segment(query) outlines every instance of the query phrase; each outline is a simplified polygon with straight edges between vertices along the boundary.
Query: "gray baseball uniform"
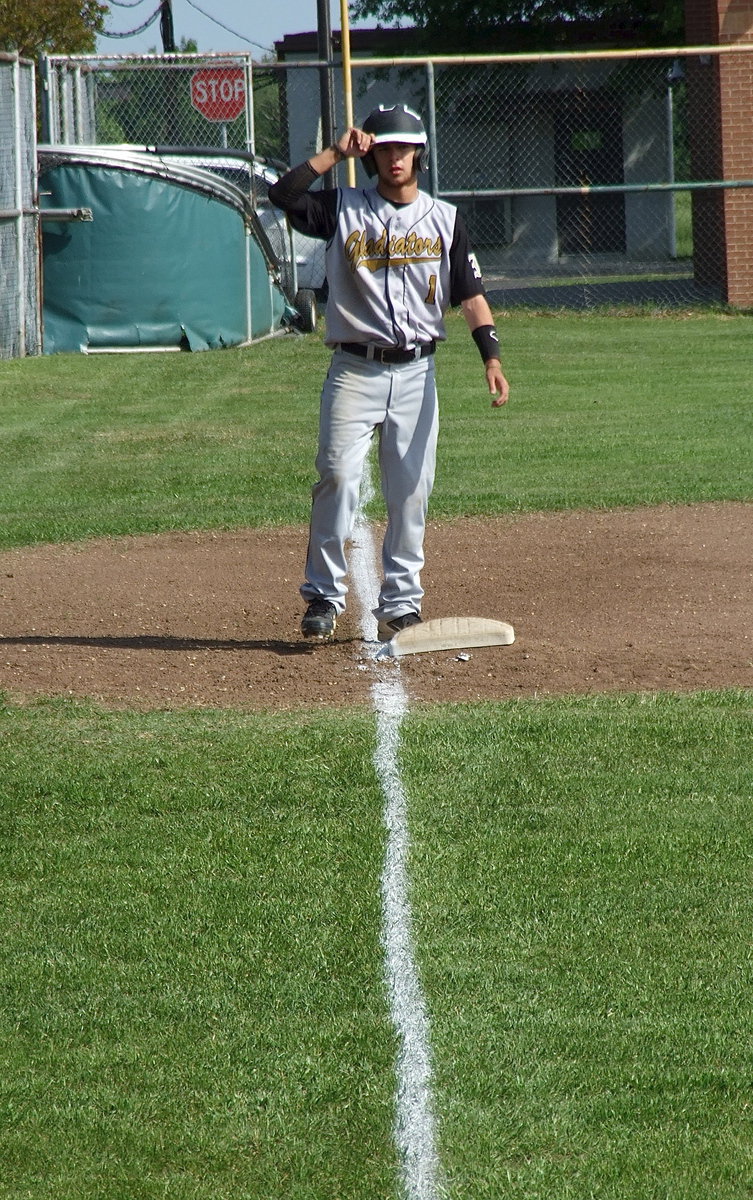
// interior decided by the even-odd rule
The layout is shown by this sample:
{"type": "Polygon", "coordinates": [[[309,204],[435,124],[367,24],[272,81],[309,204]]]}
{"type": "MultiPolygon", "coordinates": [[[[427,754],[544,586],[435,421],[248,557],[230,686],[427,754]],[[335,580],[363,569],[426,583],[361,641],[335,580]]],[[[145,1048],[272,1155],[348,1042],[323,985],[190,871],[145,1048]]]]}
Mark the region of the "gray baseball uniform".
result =
{"type": "Polygon", "coordinates": [[[329,291],[326,314],[326,342],[334,352],[321,397],[319,440],[305,580],[300,592],[306,601],[323,596],[341,612],[345,609],[347,564],[345,547],[353,528],[365,458],[375,430],[379,430],[379,464],[388,520],[382,551],[383,579],[375,616],[386,621],[409,611],[420,613],[423,594],[420,582],[426,515],[434,479],[438,418],[433,354],[437,343],[446,339],[443,315],[447,307],[485,292],[461,217],[453,206],[420,192],[410,204],[393,204],[372,187],[308,190],[318,177],[307,162],[291,171],[269,189],[270,200],[287,212],[295,229],[326,240],[326,269],[329,291]]]}

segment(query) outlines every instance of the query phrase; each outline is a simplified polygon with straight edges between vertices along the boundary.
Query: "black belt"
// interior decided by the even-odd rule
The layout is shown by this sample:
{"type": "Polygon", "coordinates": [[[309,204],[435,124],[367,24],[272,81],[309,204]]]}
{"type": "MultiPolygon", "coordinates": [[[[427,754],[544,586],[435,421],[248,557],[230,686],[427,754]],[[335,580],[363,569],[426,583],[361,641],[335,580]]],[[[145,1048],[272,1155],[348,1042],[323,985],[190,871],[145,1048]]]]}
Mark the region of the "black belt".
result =
{"type": "Polygon", "coordinates": [[[343,351],[371,360],[385,364],[392,364],[405,363],[418,360],[434,354],[436,347],[436,341],[431,341],[412,350],[402,350],[394,348],[381,347],[365,343],[340,343],[339,348],[343,351]]]}

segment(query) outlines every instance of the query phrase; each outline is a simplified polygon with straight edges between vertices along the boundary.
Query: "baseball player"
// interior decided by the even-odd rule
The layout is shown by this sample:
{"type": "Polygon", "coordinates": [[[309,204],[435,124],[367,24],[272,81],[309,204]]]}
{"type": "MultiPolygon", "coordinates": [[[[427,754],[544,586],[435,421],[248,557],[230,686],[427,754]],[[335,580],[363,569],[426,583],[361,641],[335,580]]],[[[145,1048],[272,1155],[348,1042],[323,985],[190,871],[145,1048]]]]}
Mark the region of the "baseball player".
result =
{"type": "Polygon", "coordinates": [[[326,269],[329,291],[326,313],[326,344],[334,351],[321,396],[319,438],[307,560],[301,594],[307,605],[301,628],[305,638],[330,639],[346,603],[346,546],[354,523],[364,462],[374,433],[378,430],[381,483],[388,517],[382,550],[383,578],[375,614],[380,641],[421,620],[425,520],[434,478],[438,422],[434,352],[446,336],[443,315],[449,305],[460,305],[482,358],[493,407],[507,403],[509,388],[501,367],[497,334],[467,230],[456,208],[419,190],[417,173],[427,168],[430,147],[421,117],[404,104],[375,108],[359,128],[350,128],[338,141],[287,173],[268,190],[271,201],[286,212],[295,230],[326,240],[326,269]],[[347,157],[360,158],[375,187],[308,190],[320,176],[347,157]]]}

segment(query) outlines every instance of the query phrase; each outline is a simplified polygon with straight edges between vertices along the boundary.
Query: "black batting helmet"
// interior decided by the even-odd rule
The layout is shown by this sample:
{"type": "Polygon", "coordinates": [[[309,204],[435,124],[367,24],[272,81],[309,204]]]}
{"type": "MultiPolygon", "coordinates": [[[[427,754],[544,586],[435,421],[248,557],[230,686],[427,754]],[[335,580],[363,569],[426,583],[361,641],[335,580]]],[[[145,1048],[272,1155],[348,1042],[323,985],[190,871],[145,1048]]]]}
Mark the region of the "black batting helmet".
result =
{"type": "MultiPolygon", "coordinates": [[[[381,105],[370,112],[364,121],[362,127],[364,131],[373,135],[375,144],[393,142],[412,144],[417,147],[415,158],[417,168],[422,171],[428,170],[429,154],[428,138],[423,122],[419,114],[405,104],[399,104],[392,106],[381,105]]],[[[373,156],[369,151],[362,159],[364,167],[370,176],[376,175],[376,166],[373,156]]]]}

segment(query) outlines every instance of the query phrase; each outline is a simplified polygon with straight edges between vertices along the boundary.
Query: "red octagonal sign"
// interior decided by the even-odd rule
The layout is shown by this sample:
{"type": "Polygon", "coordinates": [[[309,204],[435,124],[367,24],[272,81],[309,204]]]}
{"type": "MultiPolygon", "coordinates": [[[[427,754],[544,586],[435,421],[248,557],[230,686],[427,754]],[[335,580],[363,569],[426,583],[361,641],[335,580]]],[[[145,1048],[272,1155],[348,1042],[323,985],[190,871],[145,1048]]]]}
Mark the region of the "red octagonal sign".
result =
{"type": "Polygon", "coordinates": [[[219,122],[228,122],[236,119],[245,110],[245,75],[242,67],[214,67],[197,70],[191,77],[191,103],[207,120],[219,122]]]}

